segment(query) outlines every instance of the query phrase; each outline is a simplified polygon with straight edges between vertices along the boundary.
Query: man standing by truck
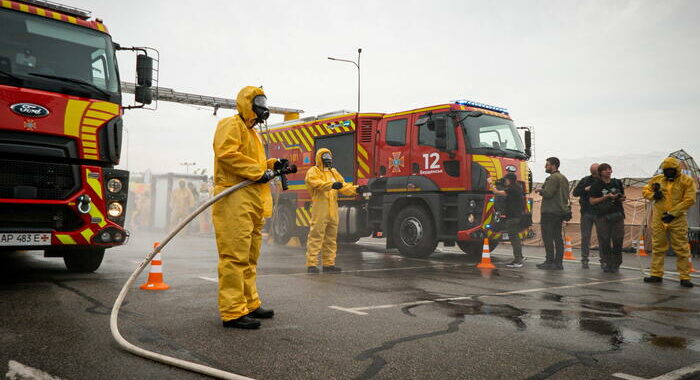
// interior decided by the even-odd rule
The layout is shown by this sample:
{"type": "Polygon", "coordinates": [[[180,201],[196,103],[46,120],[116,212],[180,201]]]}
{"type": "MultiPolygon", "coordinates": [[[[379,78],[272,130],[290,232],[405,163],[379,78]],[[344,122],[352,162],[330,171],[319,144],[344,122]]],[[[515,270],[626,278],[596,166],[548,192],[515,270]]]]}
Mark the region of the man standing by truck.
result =
{"type": "Polygon", "coordinates": [[[338,192],[348,196],[356,194],[357,187],[349,183],[344,182],[342,175],[333,167],[332,153],[329,149],[321,148],[316,153],[315,165],[308,170],[305,178],[305,182],[312,199],[311,222],[307,243],[306,265],[308,273],[319,273],[318,265],[318,254],[322,253],[323,272],[335,273],[340,272],[341,268],[335,266],[335,260],[337,248],[338,218],[338,208],[337,197],[338,192]]]}
{"type": "Polygon", "coordinates": [[[535,191],[542,196],[541,213],[541,222],[542,238],[546,252],[546,262],[537,265],[538,268],[548,270],[563,270],[563,250],[562,223],[566,220],[570,220],[571,214],[569,203],[569,185],[568,180],[564,175],[559,172],[560,160],[555,157],[546,158],[545,171],[551,175],[545,181],[541,189],[535,191]]]}
{"type": "MultiPolygon", "coordinates": [[[[518,184],[516,175],[513,173],[509,173],[504,176],[504,183],[505,187],[502,191],[492,185],[492,190],[494,194],[501,196],[505,196],[506,228],[509,240],[512,246],[514,258],[512,262],[506,265],[508,268],[522,268],[524,265],[521,242],[519,234],[522,230],[521,225],[521,218],[523,214],[524,204],[523,205],[524,193],[522,187],[518,184]]],[[[488,180],[491,185],[491,176],[488,180]]]]}
{"type": "MultiPolygon", "coordinates": [[[[581,261],[583,269],[589,269],[590,243],[593,227],[595,224],[595,215],[593,211],[592,206],[589,201],[591,187],[598,178],[598,168],[599,164],[593,163],[590,167],[590,175],[582,178],[573,191],[573,196],[579,197],[580,209],[581,252],[582,257],[581,261]]],[[[601,266],[605,266],[601,255],[601,266]]]]}

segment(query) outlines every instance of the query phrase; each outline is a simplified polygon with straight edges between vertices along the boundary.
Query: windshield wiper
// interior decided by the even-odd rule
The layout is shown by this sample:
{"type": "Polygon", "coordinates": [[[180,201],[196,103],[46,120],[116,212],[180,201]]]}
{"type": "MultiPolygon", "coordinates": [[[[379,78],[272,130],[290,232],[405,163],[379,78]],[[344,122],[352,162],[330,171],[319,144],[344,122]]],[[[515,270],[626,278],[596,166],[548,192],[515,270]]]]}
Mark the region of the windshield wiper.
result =
{"type": "Polygon", "coordinates": [[[478,149],[490,151],[490,152],[505,153],[505,152],[503,149],[491,147],[487,147],[479,146],[481,147],[476,147],[472,149],[478,149]]]}
{"type": "Polygon", "coordinates": [[[29,75],[42,77],[52,79],[73,83],[86,87],[96,91],[109,98],[113,95],[106,91],[91,83],[78,79],[68,77],[64,77],[47,74],[35,73],[29,73],[29,75]]]}
{"type": "Polygon", "coordinates": [[[14,79],[18,81],[22,81],[22,78],[12,73],[2,70],[0,70],[0,74],[9,78],[10,78],[14,79]]]}
{"type": "Polygon", "coordinates": [[[517,153],[523,157],[527,158],[527,154],[519,150],[507,148],[505,150],[512,152],[517,153]]]}

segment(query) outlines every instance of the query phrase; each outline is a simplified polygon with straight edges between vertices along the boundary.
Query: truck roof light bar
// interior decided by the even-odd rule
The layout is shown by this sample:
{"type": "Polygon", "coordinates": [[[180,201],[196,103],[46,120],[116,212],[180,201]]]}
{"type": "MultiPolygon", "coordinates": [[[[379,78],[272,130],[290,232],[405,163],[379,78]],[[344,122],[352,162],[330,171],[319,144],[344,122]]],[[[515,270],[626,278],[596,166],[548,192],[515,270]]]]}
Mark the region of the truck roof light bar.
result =
{"type": "Polygon", "coordinates": [[[505,114],[509,114],[508,110],[505,108],[489,105],[469,100],[462,99],[460,100],[456,100],[454,103],[456,104],[475,107],[489,110],[505,114]]]}
{"type": "Polygon", "coordinates": [[[18,0],[23,3],[24,3],[41,8],[49,9],[55,11],[72,16],[85,20],[89,19],[91,16],[91,11],[75,7],[65,5],[45,0],[18,0]]]}

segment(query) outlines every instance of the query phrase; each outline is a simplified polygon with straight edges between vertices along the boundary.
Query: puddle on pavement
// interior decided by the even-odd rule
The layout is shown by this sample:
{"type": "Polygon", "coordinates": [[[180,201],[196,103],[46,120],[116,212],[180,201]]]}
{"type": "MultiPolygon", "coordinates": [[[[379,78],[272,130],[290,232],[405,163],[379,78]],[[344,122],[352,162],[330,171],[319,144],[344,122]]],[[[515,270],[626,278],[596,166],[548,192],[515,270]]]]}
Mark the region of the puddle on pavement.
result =
{"type": "MultiPolygon", "coordinates": [[[[700,352],[700,340],[676,336],[664,336],[632,329],[623,325],[624,321],[634,317],[630,313],[639,312],[690,313],[699,313],[699,310],[676,307],[623,305],[618,303],[590,299],[591,295],[567,296],[551,293],[546,293],[539,296],[540,299],[557,304],[579,306],[579,310],[555,309],[557,308],[533,309],[519,308],[506,303],[496,304],[486,303],[478,298],[456,301],[429,303],[450,317],[472,316],[481,315],[502,318],[512,322],[518,331],[525,331],[536,321],[538,326],[550,329],[577,329],[596,337],[606,338],[614,350],[621,349],[624,344],[648,344],[665,349],[686,349],[700,352]]],[[[416,305],[404,308],[404,312],[415,317],[411,309],[428,305],[416,305]]]]}

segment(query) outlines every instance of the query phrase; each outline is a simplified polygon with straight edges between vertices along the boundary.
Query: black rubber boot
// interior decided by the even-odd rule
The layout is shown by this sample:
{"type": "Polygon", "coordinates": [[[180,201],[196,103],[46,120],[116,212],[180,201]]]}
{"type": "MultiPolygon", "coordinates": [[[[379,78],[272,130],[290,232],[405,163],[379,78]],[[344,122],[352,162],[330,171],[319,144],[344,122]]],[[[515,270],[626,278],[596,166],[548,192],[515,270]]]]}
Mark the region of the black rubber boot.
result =
{"type": "Polygon", "coordinates": [[[273,318],[274,314],[274,310],[270,309],[265,309],[261,307],[260,307],[255,310],[249,313],[247,316],[257,319],[268,319],[273,318]]]}
{"type": "Polygon", "coordinates": [[[681,286],[684,287],[690,288],[694,287],[694,284],[689,280],[681,280],[680,283],[681,286]]]}
{"type": "Polygon", "coordinates": [[[318,267],[313,266],[309,266],[308,268],[307,266],[307,272],[310,273],[318,273],[320,272],[318,268],[318,267]]]}
{"type": "Polygon", "coordinates": [[[649,283],[661,283],[663,280],[663,278],[658,276],[650,276],[644,278],[644,282],[649,283]]]}
{"type": "Polygon", "coordinates": [[[223,327],[231,328],[252,329],[256,329],[260,328],[261,324],[260,322],[246,315],[239,318],[227,321],[223,321],[223,327]]]}
{"type": "Polygon", "coordinates": [[[323,272],[334,273],[338,273],[342,271],[342,269],[341,268],[334,265],[332,266],[323,266],[323,272]]]}

